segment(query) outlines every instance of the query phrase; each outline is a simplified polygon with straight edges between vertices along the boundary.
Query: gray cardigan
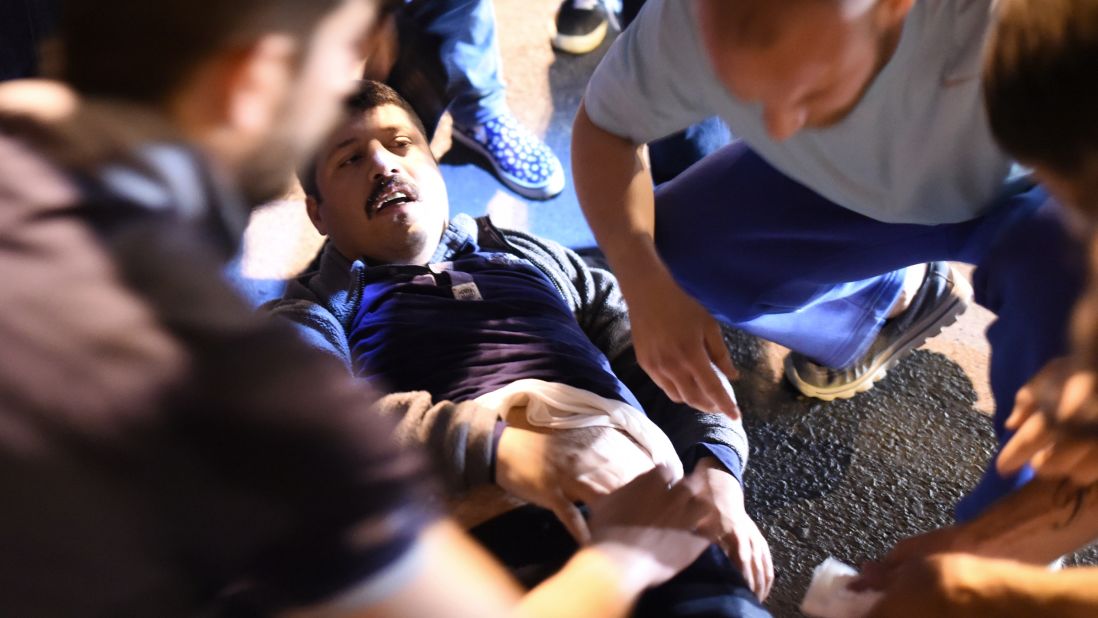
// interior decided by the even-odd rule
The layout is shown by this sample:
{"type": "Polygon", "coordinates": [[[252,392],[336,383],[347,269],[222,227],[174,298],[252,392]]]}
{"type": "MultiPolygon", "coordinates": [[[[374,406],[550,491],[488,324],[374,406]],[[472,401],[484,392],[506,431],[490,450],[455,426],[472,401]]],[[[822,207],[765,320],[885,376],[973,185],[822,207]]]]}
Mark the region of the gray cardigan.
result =
{"type": "MultiPolygon", "coordinates": [[[[633,352],[627,308],[615,277],[608,271],[588,266],[579,255],[555,242],[524,233],[496,228],[486,217],[475,219],[460,213],[449,224],[431,263],[446,261],[465,250],[471,240],[484,249],[511,253],[537,266],[557,288],[590,340],[606,355],[615,373],[639,399],[651,419],[667,434],[689,470],[700,456],[714,455],[740,480],[748,455],[747,439],[741,424],[721,415],[704,413],[669,400],[640,367],[633,352]]],[[[497,417],[472,402],[433,401],[428,392],[393,393],[379,400],[378,409],[384,414],[396,417],[399,441],[424,445],[432,455],[450,491],[461,492],[492,481],[493,438],[497,417]]],[[[348,332],[362,295],[361,277],[368,265],[360,260],[351,262],[328,243],[310,270],[290,283],[283,298],[264,306],[271,313],[291,320],[309,343],[341,359],[351,369],[348,332]]]]}

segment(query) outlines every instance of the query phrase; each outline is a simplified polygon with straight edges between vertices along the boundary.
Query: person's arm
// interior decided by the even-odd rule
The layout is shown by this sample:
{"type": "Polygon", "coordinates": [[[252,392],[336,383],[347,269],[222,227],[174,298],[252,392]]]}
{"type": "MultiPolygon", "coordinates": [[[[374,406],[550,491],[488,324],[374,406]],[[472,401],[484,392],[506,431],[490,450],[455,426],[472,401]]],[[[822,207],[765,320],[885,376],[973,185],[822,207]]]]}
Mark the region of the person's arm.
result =
{"type": "Polygon", "coordinates": [[[573,131],[573,175],[579,200],[589,223],[620,283],[629,308],[638,360],[656,383],[673,399],[706,411],[720,411],[735,417],[739,412],[727,381],[737,376],[716,321],[699,303],[680,288],[659,256],[654,243],[654,196],[651,177],[639,146],[628,140],[605,131],[593,123],[581,103],[573,131]]]}
{"type": "Polygon", "coordinates": [[[634,23],[619,37],[591,78],[573,127],[573,176],[580,205],[629,302],[638,360],[661,388],[674,400],[689,403],[692,407],[737,416],[739,412],[726,380],[736,374],[714,318],[676,283],[654,245],[655,202],[651,176],[644,154],[643,143],[670,134],[714,113],[716,103],[727,97],[714,77],[696,34],[691,2],[650,2],[634,23]],[[666,46],[675,44],[673,54],[666,46]]]}
{"type": "Polygon", "coordinates": [[[864,565],[862,574],[854,585],[854,589],[881,589],[909,564],[935,554],[961,552],[991,558],[1000,558],[1035,564],[1048,564],[1098,539],[1098,484],[1080,488],[1065,480],[1035,479],[1014,493],[999,500],[977,518],[965,523],[940,529],[900,541],[881,561],[864,565]]]}
{"type": "Polygon", "coordinates": [[[625,617],[642,590],[664,582],[693,561],[709,543],[709,539],[690,532],[712,514],[712,504],[705,497],[704,478],[695,475],[669,487],[669,471],[657,467],[591,507],[594,542],[578,551],[560,571],[524,596],[506,572],[452,523],[441,522],[425,530],[417,543],[419,552],[416,573],[383,598],[356,604],[354,590],[311,608],[285,614],[292,618],[388,618],[398,616],[418,616],[486,618],[521,618],[625,617]]]}
{"type": "Polygon", "coordinates": [[[922,618],[929,615],[944,618],[967,616],[996,616],[1002,618],[1019,618],[1037,616],[1054,616],[1068,618],[1082,618],[1098,615],[1098,568],[1072,568],[1059,571],[1010,561],[982,558],[966,554],[942,554],[911,562],[897,573],[870,614],[871,618],[922,618]]]}
{"type": "MultiPolygon", "coordinates": [[[[401,444],[423,446],[430,455],[435,469],[449,493],[456,494],[492,482],[491,470],[495,455],[497,416],[483,410],[474,402],[434,401],[430,393],[418,391],[388,394],[375,403],[375,410],[396,422],[396,438],[401,444]]],[[[351,363],[346,331],[340,320],[322,304],[303,298],[288,298],[269,303],[263,307],[270,315],[289,322],[307,344],[340,360],[350,373],[351,363]]]]}
{"type": "Polygon", "coordinates": [[[979,517],[960,526],[958,549],[990,557],[1008,558],[1027,562],[1047,564],[1098,539],[1098,484],[1079,487],[1064,479],[1035,479],[1016,492],[1001,499],[979,517]]]}

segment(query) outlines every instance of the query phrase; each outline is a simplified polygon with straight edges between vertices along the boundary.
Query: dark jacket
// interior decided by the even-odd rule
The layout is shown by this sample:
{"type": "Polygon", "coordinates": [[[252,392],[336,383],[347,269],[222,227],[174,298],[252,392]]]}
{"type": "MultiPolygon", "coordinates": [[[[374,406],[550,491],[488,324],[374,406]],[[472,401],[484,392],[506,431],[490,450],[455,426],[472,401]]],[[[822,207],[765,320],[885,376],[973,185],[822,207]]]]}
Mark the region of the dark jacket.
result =
{"type": "MultiPolygon", "coordinates": [[[[486,250],[510,252],[539,268],[559,291],[585,333],[610,362],[615,373],[638,398],[651,419],[667,434],[689,470],[699,455],[716,455],[739,480],[748,455],[747,439],[741,424],[724,416],[704,413],[670,401],[638,365],[632,347],[628,312],[615,277],[606,270],[589,267],[579,255],[555,242],[520,232],[496,228],[486,217],[475,219],[461,213],[450,222],[430,263],[442,262],[467,249],[470,240],[486,250]]],[[[471,402],[434,401],[428,392],[390,394],[378,403],[383,413],[397,417],[399,438],[407,442],[424,444],[435,457],[450,490],[458,492],[492,481],[489,477],[493,458],[493,435],[497,418],[471,402]]],[[[348,333],[362,296],[362,273],[370,266],[362,260],[352,262],[327,243],[314,268],[289,284],[283,299],[267,304],[266,309],[297,324],[303,336],[313,345],[338,357],[351,369],[348,333]]]]}
{"type": "Polygon", "coordinates": [[[237,248],[247,211],[231,186],[218,182],[201,155],[167,135],[151,138],[156,119],[113,108],[85,109],[64,127],[43,127],[22,119],[0,119],[0,367],[0,616],[204,616],[231,593],[266,612],[309,604],[365,584],[408,552],[428,514],[427,459],[391,441],[389,424],[369,411],[373,397],[328,356],[302,344],[288,325],[256,314],[221,277],[225,261],[237,248]]]}

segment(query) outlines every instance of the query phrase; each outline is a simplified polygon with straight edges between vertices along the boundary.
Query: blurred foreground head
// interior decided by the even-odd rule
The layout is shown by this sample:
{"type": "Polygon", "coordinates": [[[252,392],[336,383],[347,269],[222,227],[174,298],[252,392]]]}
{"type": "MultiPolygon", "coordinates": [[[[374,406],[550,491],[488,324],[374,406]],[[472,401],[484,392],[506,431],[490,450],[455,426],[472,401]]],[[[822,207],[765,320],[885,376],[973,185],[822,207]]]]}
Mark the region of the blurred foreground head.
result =
{"type": "Polygon", "coordinates": [[[999,0],[994,28],[988,43],[984,72],[985,99],[992,131],[1003,147],[1023,163],[1034,168],[1041,181],[1063,202],[1083,210],[1093,224],[1098,222],[1098,0],[999,0]]]}
{"type": "Polygon", "coordinates": [[[67,0],[60,26],[60,61],[63,78],[81,97],[151,108],[237,180],[249,199],[256,202],[275,197],[283,190],[295,162],[308,154],[334,123],[351,76],[362,59],[361,54],[375,11],[373,0],[67,0]]]}

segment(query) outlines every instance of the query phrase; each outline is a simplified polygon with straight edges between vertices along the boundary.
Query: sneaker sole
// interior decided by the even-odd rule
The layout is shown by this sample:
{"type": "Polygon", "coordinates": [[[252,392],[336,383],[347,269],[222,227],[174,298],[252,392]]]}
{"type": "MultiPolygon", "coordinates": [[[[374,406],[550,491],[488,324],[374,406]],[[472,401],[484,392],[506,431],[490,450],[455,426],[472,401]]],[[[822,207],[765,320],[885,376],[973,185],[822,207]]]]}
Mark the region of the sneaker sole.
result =
{"type": "Polygon", "coordinates": [[[558,33],[554,20],[550,27],[552,47],[559,51],[576,55],[582,55],[592,52],[600,46],[605,38],[608,30],[608,23],[605,21],[598,27],[590,33],[583,35],[569,35],[558,33]]]}
{"type": "Polygon", "coordinates": [[[955,289],[953,301],[940,307],[933,320],[925,329],[915,330],[909,338],[899,340],[886,350],[876,367],[872,367],[858,380],[836,388],[821,388],[808,383],[800,379],[793,364],[792,355],[787,356],[784,363],[785,376],[803,395],[825,401],[832,401],[836,399],[849,399],[858,394],[872,389],[876,383],[885,378],[891,368],[909,352],[922,346],[925,342],[941,333],[943,329],[955,323],[960,315],[966,311],[973,294],[971,286],[967,279],[950,267],[955,289]]]}
{"type": "Polygon", "coordinates": [[[467,136],[455,127],[452,132],[452,138],[467,147],[484,157],[491,165],[498,179],[514,192],[529,199],[542,200],[553,198],[563,191],[565,184],[565,178],[562,170],[550,177],[545,186],[527,186],[513,180],[504,174],[489,151],[474,139],[467,136]]]}

